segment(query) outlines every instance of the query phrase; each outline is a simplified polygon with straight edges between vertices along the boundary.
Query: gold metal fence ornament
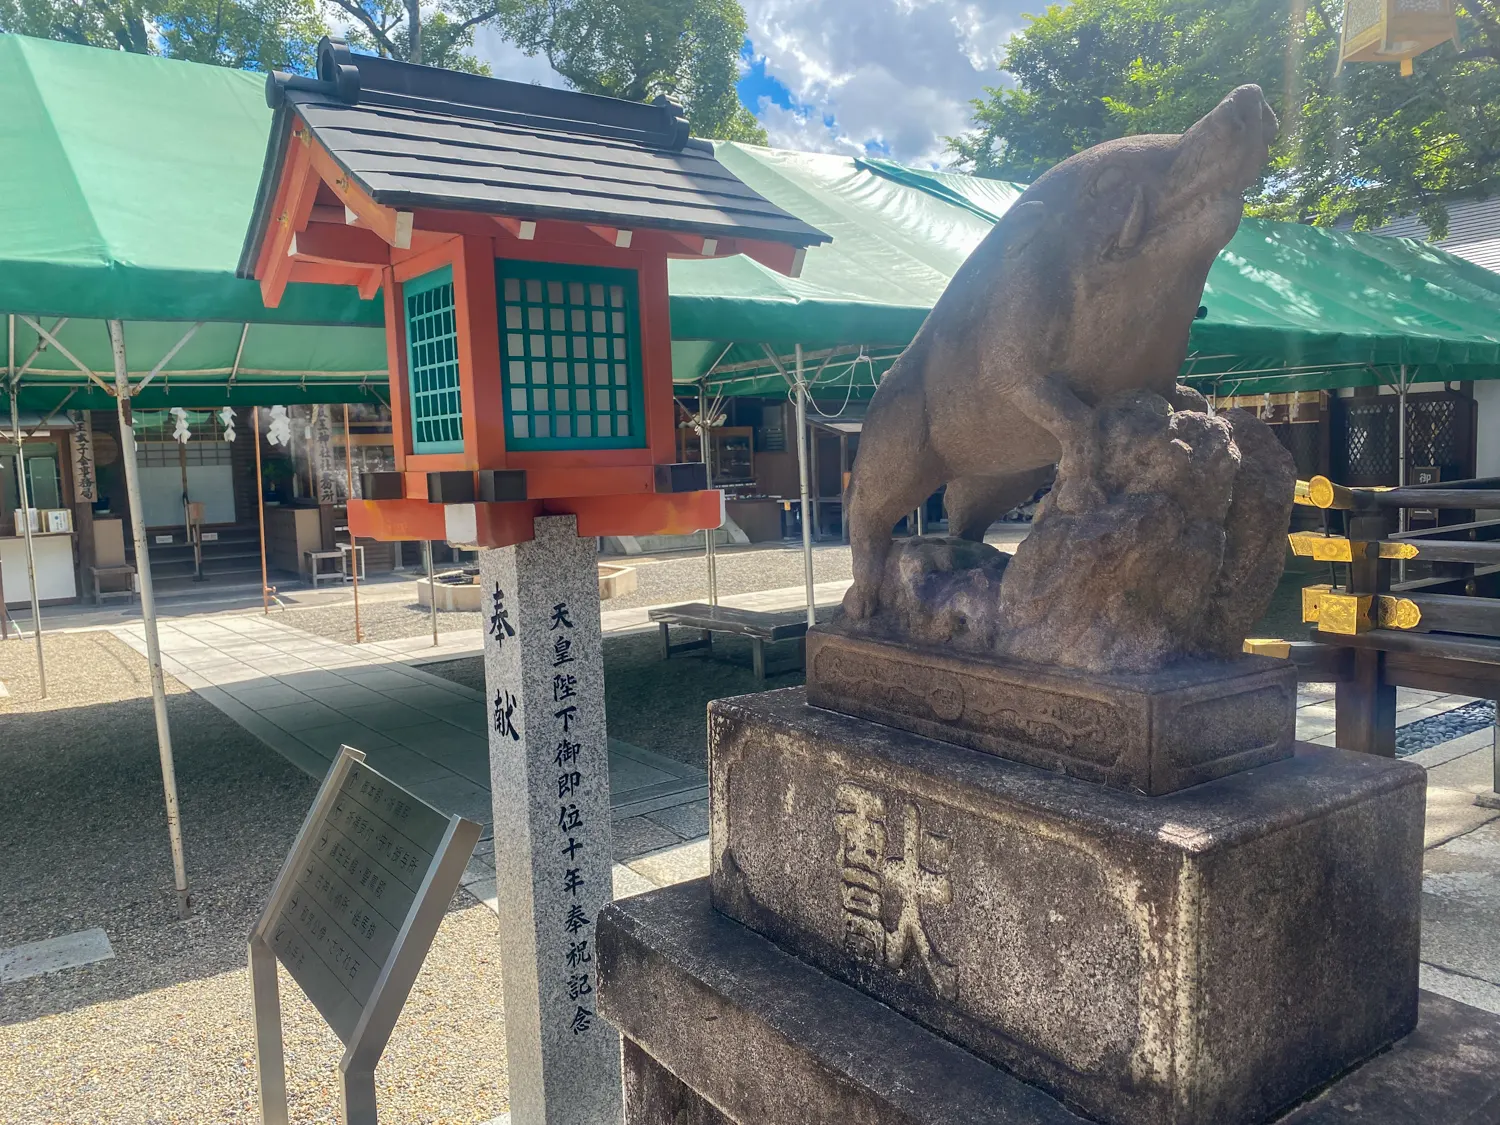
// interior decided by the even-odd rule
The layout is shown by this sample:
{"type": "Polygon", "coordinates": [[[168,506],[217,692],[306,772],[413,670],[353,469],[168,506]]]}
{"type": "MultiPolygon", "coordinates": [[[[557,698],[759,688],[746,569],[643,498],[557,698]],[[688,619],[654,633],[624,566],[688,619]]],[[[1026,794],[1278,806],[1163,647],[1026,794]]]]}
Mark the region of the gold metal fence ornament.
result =
{"type": "Polygon", "coordinates": [[[1315,532],[1297,532],[1288,535],[1288,540],[1294,555],[1313,558],[1317,562],[1350,562],[1357,558],[1371,558],[1372,548],[1376,557],[1384,559],[1410,559],[1420,557],[1420,546],[1414,543],[1387,541],[1357,541],[1337,536],[1330,536],[1315,532]]]}
{"type": "Polygon", "coordinates": [[[1411,599],[1388,595],[1354,595],[1323,584],[1305,587],[1302,591],[1302,618],[1304,622],[1316,623],[1320,632],[1348,635],[1357,635],[1375,627],[1405,630],[1414,629],[1421,621],[1420,607],[1411,599]]]}

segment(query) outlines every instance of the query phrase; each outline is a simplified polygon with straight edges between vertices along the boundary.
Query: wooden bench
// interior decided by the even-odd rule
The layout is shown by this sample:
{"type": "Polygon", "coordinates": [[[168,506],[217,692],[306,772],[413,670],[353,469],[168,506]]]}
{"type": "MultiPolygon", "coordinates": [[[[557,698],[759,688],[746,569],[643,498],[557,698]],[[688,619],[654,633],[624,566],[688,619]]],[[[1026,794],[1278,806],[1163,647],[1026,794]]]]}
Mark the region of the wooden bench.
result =
{"type": "Polygon", "coordinates": [[[133,602],[136,595],[136,573],[135,568],[127,565],[89,566],[92,579],[94,605],[100,605],[105,598],[122,597],[133,602]],[[124,579],[124,588],[101,589],[101,579],[124,579]]]}
{"type": "MultiPolygon", "coordinates": [[[[663,660],[675,653],[699,649],[712,649],[713,633],[729,633],[748,637],[751,643],[752,669],[757,682],[765,682],[765,644],[786,640],[802,640],[807,632],[806,610],[769,612],[714,606],[704,603],[689,603],[675,606],[655,608],[648,611],[648,618],[659,626],[663,660]],[[697,629],[703,634],[697,641],[673,644],[670,639],[670,626],[697,629]]],[[[797,667],[802,667],[802,653],[800,644],[797,667]]]]}

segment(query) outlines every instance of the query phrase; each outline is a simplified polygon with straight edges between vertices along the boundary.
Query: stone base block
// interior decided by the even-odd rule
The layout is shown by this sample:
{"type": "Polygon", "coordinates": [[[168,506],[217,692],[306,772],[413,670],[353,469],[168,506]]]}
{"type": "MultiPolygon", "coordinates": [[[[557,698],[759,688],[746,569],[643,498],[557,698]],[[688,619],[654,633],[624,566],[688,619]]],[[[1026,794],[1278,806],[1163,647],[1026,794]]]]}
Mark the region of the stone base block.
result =
{"type": "Polygon", "coordinates": [[[615,902],[599,914],[597,935],[599,1012],[641,1050],[626,1052],[627,1122],[631,1125],[720,1125],[725,1121],[756,1125],[890,1125],[936,1122],[956,1125],[1083,1125],[1082,1119],[1043,1093],[785,952],[711,909],[707,880],[697,880],[615,902]],[[689,1090],[665,1080],[676,1074],[689,1090]]]}
{"type": "Polygon", "coordinates": [[[1413,764],[1302,744],[1295,756],[1155,799],[1125,793],[806,705],[800,688],[710,704],[712,881],[715,908],[954,1041],[1113,1125],[1244,1125],[1262,1120],[1411,1030],[1416,1016],[1425,771],[1413,764]]]}
{"type": "MultiPolygon", "coordinates": [[[[711,909],[706,881],[699,880],[616,902],[601,912],[598,932],[600,1012],[624,1034],[626,1125],[1085,1125],[1087,1121],[1062,1104],[803,962],[711,909]]],[[[1449,1125],[1495,1121],[1500,1104],[1500,1018],[1424,991],[1417,1030],[1279,1120],[1278,1125],[1449,1125]]]]}
{"type": "Polygon", "coordinates": [[[1288,662],[1250,655],[1229,663],[1191,662],[1150,675],[1087,675],[994,657],[979,657],[845,633],[837,623],[808,630],[807,641],[807,697],[810,704],[1118,788],[1157,796],[1291,755],[1295,729],[1296,671],[1288,662]]]}

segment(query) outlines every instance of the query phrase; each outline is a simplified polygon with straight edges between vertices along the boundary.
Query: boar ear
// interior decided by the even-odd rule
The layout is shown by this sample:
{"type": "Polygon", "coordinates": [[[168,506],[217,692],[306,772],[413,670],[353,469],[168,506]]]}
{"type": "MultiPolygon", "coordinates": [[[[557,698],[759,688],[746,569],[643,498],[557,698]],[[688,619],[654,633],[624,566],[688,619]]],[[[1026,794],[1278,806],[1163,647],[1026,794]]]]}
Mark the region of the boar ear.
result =
{"type": "Polygon", "coordinates": [[[1039,231],[1046,212],[1045,204],[1039,200],[1033,200],[1018,205],[1007,211],[1000,221],[1007,227],[1006,256],[1018,253],[1026,247],[1039,231]]]}
{"type": "Polygon", "coordinates": [[[1141,239],[1146,221],[1146,206],[1142,187],[1137,184],[1132,195],[1129,211],[1125,219],[1116,241],[1116,246],[1119,250],[1126,251],[1134,249],[1141,239]]]}

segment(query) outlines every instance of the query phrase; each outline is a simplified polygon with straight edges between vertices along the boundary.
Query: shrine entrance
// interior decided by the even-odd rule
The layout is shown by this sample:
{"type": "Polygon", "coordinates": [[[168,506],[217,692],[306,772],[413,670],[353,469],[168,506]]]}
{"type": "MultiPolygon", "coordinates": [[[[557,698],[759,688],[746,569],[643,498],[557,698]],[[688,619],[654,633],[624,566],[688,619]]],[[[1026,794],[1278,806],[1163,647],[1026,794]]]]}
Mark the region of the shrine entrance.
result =
{"type": "Polygon", "coordinates": [[[232,454],[232,447],[229,442],[195,440],[188,443],[142,441],[139,445],[143,517],[148,528],[181,528],[184,524],[184,491],[190,502],[203,505],[203,525],[233,524],[236,518],[232,454]]]}

